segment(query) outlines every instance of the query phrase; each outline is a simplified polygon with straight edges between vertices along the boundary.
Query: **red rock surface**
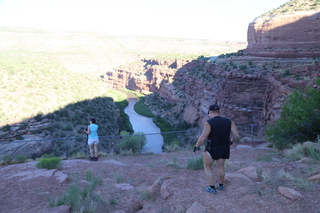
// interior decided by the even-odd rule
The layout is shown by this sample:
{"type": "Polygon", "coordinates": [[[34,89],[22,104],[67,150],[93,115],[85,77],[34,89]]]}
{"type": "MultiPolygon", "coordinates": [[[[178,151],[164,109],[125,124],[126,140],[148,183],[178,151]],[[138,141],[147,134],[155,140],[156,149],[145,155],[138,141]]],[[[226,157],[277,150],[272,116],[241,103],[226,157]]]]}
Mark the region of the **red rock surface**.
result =
{"type": "Polygon", "coordinates": [[[155,155],[146,155],[110,156],[100,157],[98,162],[93,162],[81,159],[64,160],[60,170],[51,170],[37,169],[34,162],[12,165],[0,168],[0,213],[18,213],[71,212],[67,205],[54,208],[50,208],[48,199],[66,193],[72,181],[77,179],[82,187],[87,183],[85,179],[87,171],[91,171],[94,177],[101,177],[102,184],[97,186],[95,192],[106,201],[106,205],[97,207],[96,213],[108,212],[113,213],[153,213],[166,212],[170,213],[187,212],[196,212],[201,209],[205,212],[238,213],[247,213],[268,212],[279,213],[288,212],[311,213],[317,212],[320,208],[319,197],[319,183],[313,181],[307,182],[308,178],[320,171],[319,165],[308,163],[299,163],[290,174],[295,178],[306,184],[303,186],[292,180],[279,177],[277,173],[285,167],[287,161],[281,154],[270,149],[262,148],[250,142],[242,145],[233,144],[231,151],[231,157],[226,166],[226,182],[224,191],[218,191],[217,196],[204,191],[208,184],[203,170],[195,170],[187,169],[188,161],[202,156],[203,151],[198,152],[194,155],[191,150],[183,150],[155,155]],[[289,187],[300,193],[304,197],[296,201],[291,200],[277,191],[278,186],[289,187]],[[258,169],[260,175],[251,177],[253,168],[258,169]],[[271,161],[258,160],[264,156],[272,157],[271,161]],[[309,171],[312,166],[312,175],[309,171]]]}
{"type": "Polygon", "coordinates": [[[279,15],[271,17],[264,17],[258,18],[249,24],[248,31],[248,45],[244,53],[253,56],[271,57],[288,58],[318,57],[320,57],[320,11],[303,11],[283,15],[279,15]]]}

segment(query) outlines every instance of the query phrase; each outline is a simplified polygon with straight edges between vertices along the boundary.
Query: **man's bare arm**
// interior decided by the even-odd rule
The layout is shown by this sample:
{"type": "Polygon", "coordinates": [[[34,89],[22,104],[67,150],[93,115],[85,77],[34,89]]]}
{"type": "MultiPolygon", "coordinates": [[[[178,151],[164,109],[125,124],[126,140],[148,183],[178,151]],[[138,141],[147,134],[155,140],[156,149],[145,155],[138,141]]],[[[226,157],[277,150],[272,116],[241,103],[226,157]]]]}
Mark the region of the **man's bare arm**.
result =
{"type": "Polygon", "coordinates": [[[240,136],[234,121],[232,121],[231,126],[231,131],[233,140],[231,141],[235,142],[238,142],[241,138],[241,136],[240,136]]]}
{"type": "Polygon", "coordinates": [[[203,131],[202,132],[202,133],[198,139],[196,144],[195,147],[198,147],[205,142],[207,138],[210,133],[211,129],[211,127],[209,123],[205,122],[203,131]]]}

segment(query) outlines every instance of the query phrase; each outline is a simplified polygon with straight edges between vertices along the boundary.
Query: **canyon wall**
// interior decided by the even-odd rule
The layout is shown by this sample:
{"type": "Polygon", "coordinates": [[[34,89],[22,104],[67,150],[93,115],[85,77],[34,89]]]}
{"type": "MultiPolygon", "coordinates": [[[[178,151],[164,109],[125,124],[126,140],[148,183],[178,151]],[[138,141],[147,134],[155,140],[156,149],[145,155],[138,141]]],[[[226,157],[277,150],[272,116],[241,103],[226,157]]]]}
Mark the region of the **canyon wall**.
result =
{"type": "Polygon", "coordinates": [[[268,80],[265,76],[258,73],[247,74],[237,69],[228,72],[224,70],[225,63],[219,64],[202,59],[190,60],[168,60],[144,59],[140,65],[140,69],[132,69],[127,67],[127,70],[119,69],[107,73],[104,78],[105,82],[110,86],[117,88],[125,88],[147,94],[151,92],[156,93],[164,100],[172,105],[169,110],[158,104],[148,103],[150,108],[155,115],[160,115],[173,124],[182,120],[190,124],[195,124],[202,127],[205,121],[209,118],[207,113],[208,107],[212,104],[220,104],[222,114],[236,121],[238,125],[257,124],[261,121],[264,98],[268,80]],[[180,117],[174,116],[180,113],[180,117]]]}
{"type": "Polygon", "coordinates": [[[247,37],[248,41],[248,45],[245,51],[246,54],[253,56],[287,58],[301,58],[308,57],[315,58],[320,57],[320,11],[301,11],[298,12],[270,17],[262,17],[258,18],[249,24],[247,37]]]}

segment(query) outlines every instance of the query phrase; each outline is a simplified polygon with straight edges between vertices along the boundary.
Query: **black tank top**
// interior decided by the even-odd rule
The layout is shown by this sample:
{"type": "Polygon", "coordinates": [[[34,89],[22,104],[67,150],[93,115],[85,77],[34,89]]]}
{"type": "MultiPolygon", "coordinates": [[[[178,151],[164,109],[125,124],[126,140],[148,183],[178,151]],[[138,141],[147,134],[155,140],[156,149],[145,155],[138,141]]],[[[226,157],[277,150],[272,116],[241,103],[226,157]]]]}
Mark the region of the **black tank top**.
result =
{"type": "Polygon", "coordinates": [[[231,121],[230,119],[219,116],[215,116],[207,121],[209,123],[211,127],[211,131],[208,137],[208,140],[211,140],[211,146],[218,145],[229,145],[231,126],[231,121]]]}

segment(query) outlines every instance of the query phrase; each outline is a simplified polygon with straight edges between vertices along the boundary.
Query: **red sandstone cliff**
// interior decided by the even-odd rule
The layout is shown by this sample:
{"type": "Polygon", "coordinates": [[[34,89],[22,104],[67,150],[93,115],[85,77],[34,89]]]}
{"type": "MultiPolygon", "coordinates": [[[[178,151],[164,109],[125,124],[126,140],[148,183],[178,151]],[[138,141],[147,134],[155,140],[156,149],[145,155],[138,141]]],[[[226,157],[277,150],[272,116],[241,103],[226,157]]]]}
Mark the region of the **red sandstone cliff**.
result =
{"type": "Polygon", "coordinates": [[[258,18],[249,24],[248,31],[248,45],[246,51],[244,52],[252,56],[272,57],[285,58],[298,58],[309,57],[313,58],[320,57],[320,11],[303,11],[270,17],[262,17],[258,18]]]}

